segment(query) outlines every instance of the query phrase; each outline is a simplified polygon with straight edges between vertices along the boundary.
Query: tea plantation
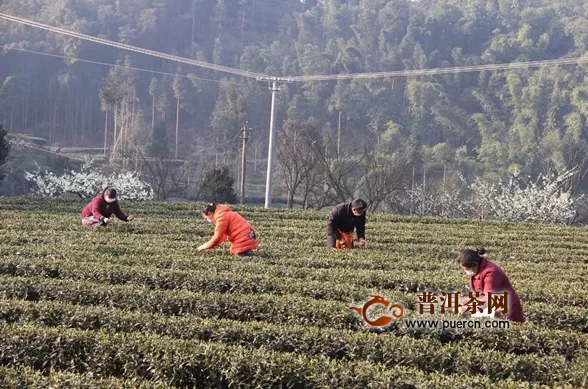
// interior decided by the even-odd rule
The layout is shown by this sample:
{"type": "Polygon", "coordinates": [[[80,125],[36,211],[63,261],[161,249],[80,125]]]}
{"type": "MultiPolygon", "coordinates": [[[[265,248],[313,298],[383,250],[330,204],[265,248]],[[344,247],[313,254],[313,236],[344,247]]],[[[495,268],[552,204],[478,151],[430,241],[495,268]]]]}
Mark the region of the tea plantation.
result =
{"type": "MultiPolygon", "coordinates": [[[[116,220],[106,229],[83,229],[79,215],[83,203],[29,198],[0,198],[0,387],[111,388],[519,388],[538,387],[576,388],[588,386],[588,230],[581,228],[368,214],[367,248],[337,252],[326,248],[324,235],[327,213],[241,207],[233,207],[251,222],[262,237],[259,251],[251,257],[231,257],[226,247],[200,253],[195,250],[211,236],[214,228],[200,217],[198,203],[121,204],[136,219],[129,224],[116,220]],[[464,247],[486,246],[489,258],[505,269],[521,298],[528,322],[502,330],[409,330],[402,322],[408,318],[424,318],[418,311],[418,293],[424,291],[467,290],[467,277],[455,266],[455,253],[464,247]],[[404,316],[383,330],[368,327],[350,307],[360,305],[375,294],[405,306],[404,316]]],[[[437,313],[427,319],[454,320],[457,315],[437,313]]]]}

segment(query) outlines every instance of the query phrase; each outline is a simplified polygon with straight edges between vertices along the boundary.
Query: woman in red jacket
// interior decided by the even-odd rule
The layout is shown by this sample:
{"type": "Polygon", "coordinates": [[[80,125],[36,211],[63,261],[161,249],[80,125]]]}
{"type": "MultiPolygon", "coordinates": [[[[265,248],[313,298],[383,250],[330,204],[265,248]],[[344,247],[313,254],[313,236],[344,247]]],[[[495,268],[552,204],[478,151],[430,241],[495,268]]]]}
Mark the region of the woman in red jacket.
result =
{"type": "Polygon", "coordinates": [[[118,202],[116,189],[110,187],[106,187],[103,192],[98,195],[83,209],[81,214],[82,220],[82,224],[85,226],[105,226],[109,221],[112,214],[116,215],[120,220],[127,221],[133,221],[133,216],[127,216],[121,209],[118,202]]]}
{"type": "Polygon", "coordinates": [[[457,259],[457,263],[469,278],[469,287],[471,292],[485,293],[477,299],[486,302],[488,292],[497,293],[507,292],[508,305],[508,309],[497,313],[496,317],[510,320],[514,322],[525,322],[522,305],[519,297],[505,273],[499,266],[487,259],[484,248],[479,248],[475,250],[465,250],[461,251],[457,259]]]}
{"type": "Polygon", "coordinates": [[[258,248],[259,244],[258,237],[250,224],[239,214],[231,210],[229,206],[224,204],[216,204],[212,203],[204,207],[201,212],[203,217],[209,222],[215,225],[215,233],[212,239],[208,242],[198,247],[198,251],[211,249],[221,244],[227,240],[231,243],[230,254],[244,256],[249,255],[251,251],[258,248]]]}

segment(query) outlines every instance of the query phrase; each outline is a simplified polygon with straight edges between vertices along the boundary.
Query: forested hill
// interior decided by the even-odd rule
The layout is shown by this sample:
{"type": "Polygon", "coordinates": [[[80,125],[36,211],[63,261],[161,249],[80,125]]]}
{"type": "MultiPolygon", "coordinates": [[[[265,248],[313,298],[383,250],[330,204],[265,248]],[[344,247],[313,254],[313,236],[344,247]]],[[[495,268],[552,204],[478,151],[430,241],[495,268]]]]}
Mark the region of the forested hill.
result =
{"type": "MultiPolygon", "coordinates": [[[[588,4],[583,0],[548,1],[544,0],[374,0],[352,1],[330,0],[317,4],[288,0],[3,0],[1,12],[145,48],[270,75],[288,76],[447,67],[584,56],[588,42],[588,4]]],[[[340,124],[343,149],[365,141],[385,153],[409,151],[418,169],[441,165],[470,174],[474,172],[501,174],[519,169],[530,175],[580,164],[586,159],[588,100],[585,64],[500,72],[488,72],[387,79],[297,83],[282,85],[278,98],[278,131],[287,118],[294,123],[313,117],[325,140],[334,137],[340,124]]],[[[167,132],[156,139],[165,152],[174,152],[176,109],[179,100],[179,156],[197,155],[205,158],[223,153],[224,162],[235,161],[239,146],[233,142],[245,120],[253,127],[260,154],[266,153],[270,94],[265,84],[232,76],[229,83],[210,82],[227,76],[219,73],[120,50],[0,21],[0,39],[5,51],[0,59],[1,95],[0,118],[11,132],[26,132],[63,145],[103,147],[106,117],[109,148],[113,146],[116,129],[141,148],[153,141],[152,126],[164,119],[167,132]],[[119,62],[119,68],[8,50],[18,48],[105,63],[119,62]],[[168,74],[142,72],[132,68],[151,70],[168,74]]]]}

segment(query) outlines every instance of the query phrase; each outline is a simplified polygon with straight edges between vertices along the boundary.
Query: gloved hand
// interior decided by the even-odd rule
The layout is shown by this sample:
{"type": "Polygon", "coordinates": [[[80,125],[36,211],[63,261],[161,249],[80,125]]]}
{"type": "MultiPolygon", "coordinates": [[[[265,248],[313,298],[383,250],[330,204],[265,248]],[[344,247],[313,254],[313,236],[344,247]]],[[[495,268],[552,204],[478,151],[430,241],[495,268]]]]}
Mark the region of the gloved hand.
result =
{"type": "Polygon", "coordinates": [[[205,244],[202,245],[197,248],[198,251],[202,251],[207,249],[205,244]]]}
{"type": "Polygon", "coordinates": [[[111,218],[104,217],[103,220],[104,223],[108,223],[110,219],[111,218]]]}

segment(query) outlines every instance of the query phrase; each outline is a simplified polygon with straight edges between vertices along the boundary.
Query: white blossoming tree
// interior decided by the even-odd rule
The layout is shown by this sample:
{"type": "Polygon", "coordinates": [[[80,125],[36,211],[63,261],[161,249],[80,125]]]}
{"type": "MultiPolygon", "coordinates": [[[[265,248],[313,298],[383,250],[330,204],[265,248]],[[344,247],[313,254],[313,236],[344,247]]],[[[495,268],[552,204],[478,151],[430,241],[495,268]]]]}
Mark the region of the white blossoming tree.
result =
{"type": "Polygon", "coordinates": [[[460,175],[461,186],[442,189],[432,186],[417,185],[412,189],[406,189],[405,195],[396,202],[397,208],[422,216],[469,217],[481,219],[495,219],[507,221],[532,222],[546,224],[568,224],[576,215],[576,209],[579,205],[588,204],[584,196],[575,197],[567,183],[579,170],[575,168],[549,176],[541,176],[534,182],[515,174],[509,178],[508,182],[498,183],[475,177],[470,183],[460,175]]]}
{"type": "Polygon", "coordinates": [[[74,194],[83,199],[91,198],[108,186],[112,186],[116,188],[119,194],[118,197],[122,200],[130,200],[147,201],[153,199],[154,193],[151,185],[141,180],[135,172],[113,174],[106,176],[93,167],[93,161],[89,160],[82,167],[80,171],[75,171],[67,172],[59,177],[52,172],[42,172],[39,170],[33,173],[25,172],[26,179],[36,184],[32,189],[33,194],[46,197],[54,197],[61,196],[65,194],[74,194]]]}
{"type": "MultiPolygon", "coordinates": [[[[575,199],[571,192],[571,189],[566,187],[567,181],[577,173],[578,169],[569,169],[557,175],[541,176],[533,183],[515,174],[507,184],[486,186],[484,189],[491,208],[491,212],[495,218],[508,221],[517,221],[550,224],[565,224],[576,215],[575,199]]],[[[470,188],[475,192],[482,190],[474,183],[470,188]]]]}

